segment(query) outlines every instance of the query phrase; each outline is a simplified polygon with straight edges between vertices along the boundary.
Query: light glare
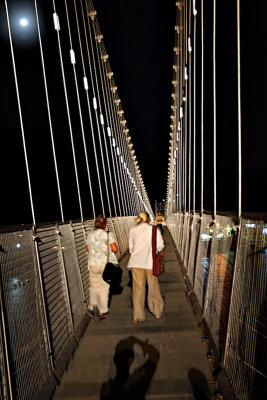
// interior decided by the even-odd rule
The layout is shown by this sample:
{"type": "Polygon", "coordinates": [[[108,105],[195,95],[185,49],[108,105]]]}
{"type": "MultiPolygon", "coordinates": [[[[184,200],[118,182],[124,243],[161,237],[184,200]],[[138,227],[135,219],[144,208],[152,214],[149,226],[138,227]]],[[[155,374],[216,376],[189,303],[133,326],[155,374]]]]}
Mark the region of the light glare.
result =
{"type": "Polygon", "coordinates": [[[20,18],[20,25],[24,27],[28,25],[28,20],[26,18],[22,18],[21,20],[20,18]]]}

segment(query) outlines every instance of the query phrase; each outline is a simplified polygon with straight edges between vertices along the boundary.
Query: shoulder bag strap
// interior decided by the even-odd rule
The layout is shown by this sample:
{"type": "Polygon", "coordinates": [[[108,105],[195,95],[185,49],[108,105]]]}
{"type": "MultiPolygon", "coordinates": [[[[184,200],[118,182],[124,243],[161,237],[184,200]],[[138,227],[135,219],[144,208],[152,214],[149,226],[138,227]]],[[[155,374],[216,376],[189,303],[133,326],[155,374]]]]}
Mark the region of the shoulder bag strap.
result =
{"type": "Polygon", "coordinates": [[[107,262],[109,262],[109,231],[107,231],[107,262]]]}
{"type": "Polygon", "coordinates": [[[152,253],[153,259],[156,255],[157,249],[156,244],[157,228],[156,224],[155,226],[154,224],[152,227],[152,253]]]}

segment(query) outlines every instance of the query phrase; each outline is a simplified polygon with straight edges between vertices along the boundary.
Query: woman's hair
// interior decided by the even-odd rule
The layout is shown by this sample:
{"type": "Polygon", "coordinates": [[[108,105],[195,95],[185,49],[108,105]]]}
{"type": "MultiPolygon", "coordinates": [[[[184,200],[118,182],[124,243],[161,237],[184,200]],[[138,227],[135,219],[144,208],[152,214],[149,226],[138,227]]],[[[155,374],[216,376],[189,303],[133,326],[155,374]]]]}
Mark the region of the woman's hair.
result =
{"type": "Polygon", "coordinates": [[[150,220],[149,214],[147,212],[143,211],[141,212],[140,212],[138,216],[135,220],[138,224],[142,222],[143,223],[148,223],[150,220]]]}
{"type": "Polygon", "coordinates": [[[107,219],[101,216],[98,216],[95,221],[95,229],[101,229],[105,230],[107,222],[107,219]]]}

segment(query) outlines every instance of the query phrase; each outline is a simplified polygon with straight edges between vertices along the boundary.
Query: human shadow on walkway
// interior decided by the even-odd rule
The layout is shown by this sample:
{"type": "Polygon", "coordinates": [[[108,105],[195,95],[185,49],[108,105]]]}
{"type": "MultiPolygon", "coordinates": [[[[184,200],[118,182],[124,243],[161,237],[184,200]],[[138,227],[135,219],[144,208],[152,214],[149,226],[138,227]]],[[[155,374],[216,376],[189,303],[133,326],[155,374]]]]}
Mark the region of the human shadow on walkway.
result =
{"type": "Polygon", "coordinates": [[[205,376],[200,370],[193,368],[189,369],[188,377],[192,387],[195,399],[196,400],[212,400],[212,396],[209,387],[207,380],[205,376]]]}
{"type": "Polygon", "coordinates": [[[133,336],[131,336],[124,340],[121,340],[117,345],[115,349],[114,361],[116,368],[116,375],[114,379],[103,383],[100,394],[100,400],[145,400],[145,395],[149,387],[151,381],[156,370],[160,354],[157,349],[146,341],[144,342],[133,336]],[[138,345],[141,349],[146,361],[131,373],[130,368],[134,361],[135,356],[134,345],[138,345]]]}

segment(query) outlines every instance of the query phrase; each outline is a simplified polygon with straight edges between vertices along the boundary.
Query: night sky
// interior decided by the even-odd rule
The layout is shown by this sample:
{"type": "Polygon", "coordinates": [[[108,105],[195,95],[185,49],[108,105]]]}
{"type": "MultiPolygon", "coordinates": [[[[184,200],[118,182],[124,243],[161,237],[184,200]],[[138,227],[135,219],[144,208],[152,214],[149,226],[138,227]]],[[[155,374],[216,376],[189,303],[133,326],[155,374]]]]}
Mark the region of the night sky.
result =
{"type": "MultiPolygon", "coordinates": [[[[172,85],[176,12],[175,1],[169,0],[145,1],[95,0],[94,4],[98,14],[98,20],[102,33],[129,130],[152,207],[155,199],[159,201],[166,197],[172,85]]],[[[36,26],[34,19],[33,0],[8,1],[25,130],[33,188],[34,203],[39,205],[36,210],[38,222],[58,220],[59,212],[46,110],[36,26]],[[23,33],[16,23],[18,16],[26,13],[32,20],[31,30],[23,33]]],[[[243,178],[243,211],[266,212],[266,68],[263,55],[263,39],[266,33],[265,14],[266,2],[261,0],[255,8],[242,4],[241,13],[242,124],[243,178]]],[[[31,222],[31,217],[20,128],[4,6],[2,1],[0,7],[0,41],[1,51],[0,74],[0,131],[1,135],[0,164],[2,189],[1,202],[1,225],[31,222]]],[[[235,4],[217,2],[217,43],[218,49],[217,62],[218,144],[218,210],[237,211],[236,108],[235,4]]],[[[75,196],[75,186],[66,119],[56,39],[52,18],[53,8],[52,1],[38,1],[40,20],[51,102],[52,115],[66,218],[79,218],[78,202],[75,196]]],[[[212,1],[205,11],[206,22],[205,51],[206,62],[205,85],[205,210],[212,210],[212,80],[212,1]]],[[[85,217],[92,217],[87,185],[81,180],[85,217]]],[[[65,51],[63,57],[67,64],[69,57],[65,18],[61,17],[61,33],[65,51]]],[[[64,15],[64,0],[56,1],[58,16],[64,15]]],[[[70,104],[73,115],[78,113],[71,95],[70,104]]],[[[199,205],[199,184],[197,184],[197,209],[199,205]]],[[[197,58],[197,79],[200,73],[200,64],[197,58]]],[[[80,138],[76,137],[77,150],[79,155],[80,138]]],[[[79,121],[74,116],[73,125],[78,127],[79,121]]],[[[70,93],[74,93],[74,87],[69,87],[70,93]]],[[[197,177],[199,177],[199,164],[197,164],[197,177]]],[[[74,2],[69,1],[70,10],[74,2]]],[[[199,109],[196,118],[199,123],[199,109]]],[[[197,87],[197,96],[201,93],[197,87]]],[[[83,163],[82,157],[77,163],[83,163]]],[[[70,73],[66,66],[66,74],[70,73]]]]}

